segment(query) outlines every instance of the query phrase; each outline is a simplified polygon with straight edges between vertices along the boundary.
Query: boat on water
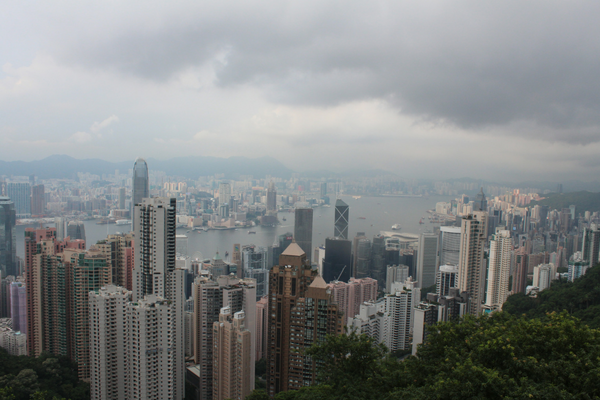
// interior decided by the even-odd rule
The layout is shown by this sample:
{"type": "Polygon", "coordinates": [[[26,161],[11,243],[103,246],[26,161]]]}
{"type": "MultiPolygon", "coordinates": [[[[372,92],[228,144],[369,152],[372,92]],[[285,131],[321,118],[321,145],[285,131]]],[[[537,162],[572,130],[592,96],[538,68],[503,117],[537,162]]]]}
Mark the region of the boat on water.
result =
{"type": "Polygon", "coordinates": [[[119,219],[121,220],[116,220],[116,225],[129,225],[131,224],[131,220],[123,219],[119,219]]]}
{"type": "Polygon", "coordinates": [[[227,256],[228,258],[229,254],[226,250],[225,255],[226,258],[227,256]]]}
{"type": "Polygon", "coordinates": [[[423,222],[424,218],[425,217],[422,217],[419,222],[420,226],[422,224],[424,224],[424,220],[423,222]]]}
{"type": "Polygon", "coordinates": [[[391,229],[394,230],[399,230],[401,229],[401,225],[399,224],[396,224],[392,225],[391,229]]]}
{"type": "Polygon", "coordinates": [[[284,220],[282,221],[287,221],[285,217],[281,218],[284,220]]]}
{"type": "Polygon", "coordinates": [[[256,234],[256,231],[248,231],[248,234],[256,234]]]}
{"type": "Polygon", "coordinates": [[[362,216],[360,217],[358,217],[358,219],[362,219],[363,220],[367,218],[362,216]]]}

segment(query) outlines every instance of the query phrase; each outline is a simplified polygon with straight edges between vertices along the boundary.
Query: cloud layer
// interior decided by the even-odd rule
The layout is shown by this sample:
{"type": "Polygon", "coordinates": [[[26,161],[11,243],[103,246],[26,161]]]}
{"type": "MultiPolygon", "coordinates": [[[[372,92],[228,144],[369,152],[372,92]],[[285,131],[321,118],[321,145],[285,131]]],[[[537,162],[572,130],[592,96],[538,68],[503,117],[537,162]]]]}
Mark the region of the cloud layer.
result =
{"type": "MultiPolygon", "coordinates": [[[[0,34],[13,36],[15,43],[0,46],[0,104],[9,116],[0,126],[0,134],[13,142],[41,140],[40,131],[47,132],[43,139],[86,154],[117,139],[136,144],[138,150],[153,156],[199,153],[210,155],[283,155],[295,168],[307,158],[293,153],[297,149],[316,158],[308,164],[328,168],[345,168],[350,163],[361,166],[394,169],[434,175],[446,163],[454,163],[457,176],[491,173],[503,178],[519,172],[542,178],[595,177],[600,170],[594,156],[600,145],[600,27],[595,20],[600,8],[598,2],[520,1],[485,2],[470,0],[417,2],[399,1],[347,2],[342,1],[301,1],[185,2],[61,2],[59,6],[41,3],[33,11],[20,3],[9,1],[0,18],[0,34]],[[470,155],[455,158],[461,151],[470,155]],[[175,148],[163,149],[166,142],[175,148]]],[[[112,153],[116,157],[135,157],[120,149],[112,153]]]]}

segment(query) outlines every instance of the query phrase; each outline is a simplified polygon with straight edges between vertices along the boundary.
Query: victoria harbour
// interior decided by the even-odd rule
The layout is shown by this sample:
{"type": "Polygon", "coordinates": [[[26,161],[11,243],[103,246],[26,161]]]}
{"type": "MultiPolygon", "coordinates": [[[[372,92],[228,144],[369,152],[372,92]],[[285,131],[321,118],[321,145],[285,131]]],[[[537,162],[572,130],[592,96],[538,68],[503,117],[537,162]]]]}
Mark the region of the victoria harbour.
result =
{"type": "MultiPolygon", "coordinates": [[[[364,232],[367,237],[371,237],[382,231],[390,231],[393,224],[400,224],[400,232],[417,234],[433,230],[434,225],[427,222],[427,210],[435,208],[436,202],[451,200],[451,196],[403,197],[340,196],[350,206],[349,229],[349,238],[355,237],[357,232],[364,232]],[[421,217],[425,217],[425,224],[419,224],[421,217]]],[[[232,250],[234,244],[264,246],[273,245],[279,235],[289,232],[294,233],[294,212],[279,212],[280,224],[274,227],[257,226],[252,228],[242,228],[227,230],[194,231],[184,228],[177,229],[177,234],[188,236],[188,256],[192,258],[204,259],[213,257],[217,251],[222,255],[232,250]],[[247,234],[252,230],[257,234],[247,234]]],[[[314,209],[313,234],[313,248],[324,244],[326,237],[333,237],[334,207],[318,207],[314,209]]],[[[125,233],[132,225],[96,224],[95,220],[84,220],[87,248],[105,238],[108,234],[125,233]]],[[[24,257],[24,231],[26,227],[34,227],[38,225],[19,225],[16,227],[17,253],[18,257],[24,257]]],[[[54,224],[45,224],[51,228],[54,224]]]]}

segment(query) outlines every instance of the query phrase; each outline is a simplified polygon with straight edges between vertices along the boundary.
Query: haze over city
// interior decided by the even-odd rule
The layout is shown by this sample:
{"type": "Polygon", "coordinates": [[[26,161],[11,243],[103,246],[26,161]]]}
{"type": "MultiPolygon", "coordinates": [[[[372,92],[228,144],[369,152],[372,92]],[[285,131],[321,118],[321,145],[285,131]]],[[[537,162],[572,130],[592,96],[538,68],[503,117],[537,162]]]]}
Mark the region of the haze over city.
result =
{"type": "Polygon", "coordinates": [[[491,179],[597,180],[599,150],[598,25],[594,22],[600,6],[595,2],[511,1],[488,3],[465,1],[340,3],[335,1],[237,2],[203,3],[90,2],[28,3],[7,0],[0,5],[0,35],[5,38],[0,44],[1,160],[34,160],[57,154],[124,162],[139,156],[163,158],[194,155],[215,156],[273,156],[295,171],[326,169],[339,172],[351,168],[383,169],[411,177],[446,178],[466,176],[491,179]]]}

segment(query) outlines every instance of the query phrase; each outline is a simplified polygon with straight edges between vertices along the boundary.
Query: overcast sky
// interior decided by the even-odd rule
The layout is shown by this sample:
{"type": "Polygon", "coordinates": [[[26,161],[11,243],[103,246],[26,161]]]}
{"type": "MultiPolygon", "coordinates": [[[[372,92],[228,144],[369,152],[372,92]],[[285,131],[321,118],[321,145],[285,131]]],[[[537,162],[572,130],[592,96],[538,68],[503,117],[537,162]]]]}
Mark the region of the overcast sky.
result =
{"type": "Polygon", "coordinates": [[[541,179],[558,180],[572,179],[599,180],[600,166],[600,1],[478,1],[374,1],[330,0],[209,2],[203,1],[4,1],[0,2],[0,160],[33,160],[56,154],[121,161],[141,156],[163,158],[192,155],[229,156],[273,156],[295,170],[319,169],[380,168],[408,177],[469,177],[509,180],[541,179]]]}

